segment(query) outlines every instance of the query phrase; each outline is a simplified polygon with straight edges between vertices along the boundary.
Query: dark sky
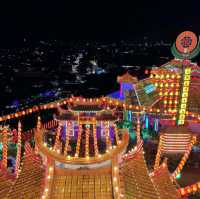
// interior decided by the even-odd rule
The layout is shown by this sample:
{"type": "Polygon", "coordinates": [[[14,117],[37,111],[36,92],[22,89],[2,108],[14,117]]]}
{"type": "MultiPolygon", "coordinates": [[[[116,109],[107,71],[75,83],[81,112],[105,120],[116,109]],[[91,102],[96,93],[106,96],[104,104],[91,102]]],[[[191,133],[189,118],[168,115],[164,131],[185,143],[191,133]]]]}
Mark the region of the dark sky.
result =
{"type": "Polygon", "coordinates": [[[29,34],[36,36],[34,37],[59,38],[75,38],[79,39],[84,38],[132,38],[145,35],[161,38],[175,38],[180,31],[186,30],[192,30],[198,34],[200,33],[200,18],[198,0],[193,5],[192,1],[182,1],[176,0],[172,1],[162,0],[161,1],[155,0],[136,0],[132,0],[131,3],[122,3],[126,0],[121,0],[120,2],[107,0],[107,2],[99,1],[95,0],[91,1],[84,0],[80,1],[58,0],[54,1],[38,0],[33,1],[29,0],[25,1],[15,0],[6,0],[6,5],[5,3],[0,6],[0,24],[1,29],[0,34],[1,38],[14,40],[24,35],[29,34]]]}

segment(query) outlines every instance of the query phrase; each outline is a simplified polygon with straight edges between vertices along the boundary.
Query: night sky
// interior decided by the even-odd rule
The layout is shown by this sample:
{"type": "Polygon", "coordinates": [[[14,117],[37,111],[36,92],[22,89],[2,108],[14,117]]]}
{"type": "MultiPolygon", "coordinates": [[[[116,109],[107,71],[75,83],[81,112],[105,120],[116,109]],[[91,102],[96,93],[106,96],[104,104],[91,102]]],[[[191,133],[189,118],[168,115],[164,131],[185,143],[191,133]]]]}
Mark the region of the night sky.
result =
{"type": "Polygon", "coordinates": [[[175,38],[180,31],[187,30],[192,30],[198,34],[200,31],[200,27],[199,23],[200,19],[198,0],[193,4],[191,0],[187,2],[174,0],[174,1],[160,1],[154,0],[150,1],[134,0],[130,4],[116,1],[107,1],[108,3],[101,1],[71,1],[63,1],[59,0],[55,1],[45,1],[47,0],[33,1],[28,0],[26,1],[8,1],[0,6],[0,20],[1,28],[0,35],[3,42],[18,40],[25,35],[29,35],[40,38],[53,38],[76,39],[82,39],[127,38],[136,38],[144,35],[160,38],[175,38]]]}

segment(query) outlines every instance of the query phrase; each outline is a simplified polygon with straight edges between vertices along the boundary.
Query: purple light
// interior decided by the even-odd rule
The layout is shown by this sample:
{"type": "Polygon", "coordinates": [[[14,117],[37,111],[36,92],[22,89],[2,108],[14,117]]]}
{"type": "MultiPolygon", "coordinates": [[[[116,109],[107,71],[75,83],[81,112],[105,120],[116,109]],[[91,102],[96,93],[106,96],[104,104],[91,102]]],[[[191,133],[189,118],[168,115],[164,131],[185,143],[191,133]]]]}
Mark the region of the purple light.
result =
{"type": "Polygon", "coordinates": [[[113,145],[114,143],[115,136],[114,131],[114,127],[110,126],[109,129],[109,133],[110,139],[112,143],[113,145]]]}
{"type": "Polygon", "coordinates": [[[61,126],[61,140],[64,141],[66,140],[66,126],[65,124],[62,128],[61,126]]]}

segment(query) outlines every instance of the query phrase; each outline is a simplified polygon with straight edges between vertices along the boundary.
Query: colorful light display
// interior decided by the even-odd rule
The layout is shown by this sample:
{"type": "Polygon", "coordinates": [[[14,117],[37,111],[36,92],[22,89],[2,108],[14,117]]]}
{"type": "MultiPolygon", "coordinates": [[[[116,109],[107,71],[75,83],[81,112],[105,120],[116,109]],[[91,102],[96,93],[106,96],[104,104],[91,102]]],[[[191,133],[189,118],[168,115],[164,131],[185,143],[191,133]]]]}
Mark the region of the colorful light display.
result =
{"type": "Polygon", "coordinates": [[[186,69],[185,67],[183,79],[183,84],[181,93],[180,106],[178,118],[178,125],[183,125],[185,121],[186,112],[188,97],[190,81],[191,68],[187,67],[186,69]]]}
{"type": "Polygon", "coordinates": [[[15,166],[15,173],[17,178],[19,174],[20,163],[21,161],[21,123],[19,120],[18,125],[18,134],[17,138],[18,136],[17,147],[17,154],[15,166]]]}
{"type": "MultiPolygon", "coordinates": [[[[15,171],[18,183],[23,178],[24,170],[20,172],[20,162],[25,162],[25,168],[29,167],[35,172],[41,169],[37,177],[42,179],[42,171],[45,170],[45,175],[43,184],[34,185],[29,182],[31,187],[40,186],[42,195],[34,196],[30,192],[31,198],[53,198],[57,197],[62,198],[76,197],[83,198],[138,198],[136,197],[153,199],[164,198],[179,198],[188,194],[198,191],[200,187],[199,183],[183,188],[178,188],[173,184],[179,176],[188,158],[196,139],[192,132],[186,128],[188,123],[200,123],[200,114],[191,109],[188,96],[192,96],[191,92],[193,88],[191,87],[194,75],[193,71],[200,71],[198,66],[186,60],[195,54],[194,50],[199,45],[192,34],[185,33],[176,40],[176,51],[183,59],[179,60],[175,59],[160,67],[152,69],[150,77],[140,81],[136,78],[127,73],[118,77],[118,82],[120,82],[121,90],[113,95],[92,99],[88,99],[80,97],[74,97],[63,99],[47,104],[32,107],[15,113],[0,117],[0,122],[8,121],[12,119],[19,120],[31,114],[38,112],[41,116],[51,108],[56,113],[50,120],[44,124],[39,116],[36,128],[28,130],[34,135],[36,152],[30,152],[30,145],[26,151],[26,161],[21,159],[21,144],[24,140],[29,141],[33,136],[25,139],[25,134],[21,128],[21,124],[19,121],[18,128],[17,151],[15,171]],[[150,129],[156,131],[155,135],[155,139],[160,139],[153,171],[149,171],[144,157],[143,142],[147,134],[143,135],[150,129]],[[174,172],[170,174],[167,167],[167,162],[165,161],[160,164],[161,158],[167,154],[180,154],[182,158],[174,172]],[[136,131],[137,143],[132,138],[136,131]],[[38,156],[42,155],[39,162],[38,156]],[[37,164],[37,169],[32,169],[37,164]],[[51,138],[53,141],[48,143],[51,138]],[[164,126],[168,128],[159,128],[164,126]]],[[[7,168],[7,159],[8,143],[10,140],[10,133],[8,129],[2,127],[0,130],[2,135],[3,149],[3,154],[2,167],[7,168]]]]}
{"type": "Polygon", "coordinates": [[[65,143],[65,147],[64,152],[65,156],[66,156],[68,152],[68,148],[70,139],[71,123],[70,122],[66,122],[66,126],[65,133],[66,137],[65,135],[66,138],[65,143]]]}

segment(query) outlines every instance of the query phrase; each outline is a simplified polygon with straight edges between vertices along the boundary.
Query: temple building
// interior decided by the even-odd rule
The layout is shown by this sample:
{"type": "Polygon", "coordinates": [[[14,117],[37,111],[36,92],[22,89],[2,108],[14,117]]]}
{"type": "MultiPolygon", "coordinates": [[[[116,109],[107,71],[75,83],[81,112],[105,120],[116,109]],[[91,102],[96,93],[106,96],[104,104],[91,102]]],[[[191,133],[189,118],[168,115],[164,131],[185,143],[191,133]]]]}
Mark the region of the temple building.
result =
{"type": "Polygon", "coordinates": [[[171,50],[175,58],[160,67],[153,67],[148,78],[141,80],[127,73],[116,78],[120,89],[108,95],[97,98],[70,97],[61,99],[47,104],[42,104],[0,117],[1,152],[0,171],[0,198],[5,199],[107,199],[176,199],[187,198],[192,194],[197,194],[200,189],[200,181],[194,182],[186,187],[179,184],[178,177],[181,173],[195,144],[199,138],[200,119],[199,92],[199,66],[191,61],[199,52],[199,42],[195,34],[189,31],[185,31],[179,35],[171,50]],[[8,163],[9,154],[13,143],[15,147],[15,163],[12,171],[8,163]],[[26,120],[31,115],[33,119],[34,128],[27,131],[22,130],[26,120]],[[171,157],[180,158],[174,170],[170,170],[171,157]],[[47,121],[43,118],[46,114],[51,115],[51,119],[47,121]],[[150,147],[156,145],[156,152],[150,147]]]}

